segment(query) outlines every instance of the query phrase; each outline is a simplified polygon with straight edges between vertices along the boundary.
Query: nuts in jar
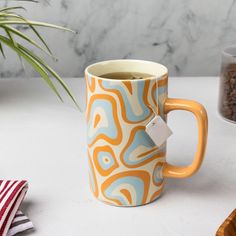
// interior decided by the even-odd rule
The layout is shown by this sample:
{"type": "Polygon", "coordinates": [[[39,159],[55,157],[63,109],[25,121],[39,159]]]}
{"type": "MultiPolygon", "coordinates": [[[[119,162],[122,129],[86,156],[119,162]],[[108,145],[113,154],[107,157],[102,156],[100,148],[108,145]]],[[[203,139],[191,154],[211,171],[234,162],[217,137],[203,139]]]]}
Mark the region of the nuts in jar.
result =
{"type": "Polygon", "coordinates": [[[219,107],[219,111],[222,116],[227,119],[231,121],[236,122],[236,47],[229,47],[228,49],[227,47],[223,53],[220,83],[220,90],[219,107]]]}

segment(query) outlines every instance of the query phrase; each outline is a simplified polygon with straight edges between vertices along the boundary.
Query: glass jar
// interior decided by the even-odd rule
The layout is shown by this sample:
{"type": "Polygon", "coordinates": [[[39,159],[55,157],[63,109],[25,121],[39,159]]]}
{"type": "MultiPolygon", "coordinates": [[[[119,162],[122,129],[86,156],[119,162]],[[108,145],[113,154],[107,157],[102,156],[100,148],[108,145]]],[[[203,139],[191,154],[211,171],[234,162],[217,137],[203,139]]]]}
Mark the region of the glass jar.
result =
{"type": "Polygon", "coordinates": [[[228,120],[236,123],[236,46],[231,46],[226,48],[225,48],[222,53],[222,61],[220,79],[220,86],[219,105],[219,111],[222,116],[226,119],[228,120]]]}

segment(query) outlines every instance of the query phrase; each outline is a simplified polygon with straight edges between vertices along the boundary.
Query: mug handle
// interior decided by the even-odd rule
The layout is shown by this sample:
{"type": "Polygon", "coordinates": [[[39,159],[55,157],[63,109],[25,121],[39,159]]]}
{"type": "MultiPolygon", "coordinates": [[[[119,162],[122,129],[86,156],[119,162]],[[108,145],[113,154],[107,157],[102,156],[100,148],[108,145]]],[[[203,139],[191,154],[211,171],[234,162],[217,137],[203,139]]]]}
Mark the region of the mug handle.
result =
{"type": "Polygon", "coordinates": [[[201,165],[204,157],[204,155],[206,148],[208,129],[208,120],[207,113],[204,107],[200,104],[194,101],[183,99],[181,99],[167,98],[164,105],[164,113],[166,114],[174,110],[185,110],[193,113],[195,116],[197,120],[198,126],[198,144],[194,159],[191,165],[187,166],[183,166],[183,167],[171,165],[172,164],[165,163],[163,167],[163,177],[176,178],[184,178],[192,176],[193,174],[197,172],[201,165]]]}

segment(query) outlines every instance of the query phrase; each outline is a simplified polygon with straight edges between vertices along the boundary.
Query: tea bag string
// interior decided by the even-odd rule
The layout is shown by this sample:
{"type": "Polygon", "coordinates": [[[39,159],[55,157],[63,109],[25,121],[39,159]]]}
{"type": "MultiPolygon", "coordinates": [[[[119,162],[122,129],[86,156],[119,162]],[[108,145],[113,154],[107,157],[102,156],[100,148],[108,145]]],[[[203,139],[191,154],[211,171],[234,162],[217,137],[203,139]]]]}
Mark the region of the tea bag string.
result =
{"type": "MultiPolygon", "coordinates": [[[[148,106],[152,111],[154,114],[155,115],[153,116],[158,115],[159,106],[157,105],[159,104],[158,97],[158,93],[157,95],[156,102],[157,106],[156,106],[154,110],[154,108],[149,102],[148,106]]],[[[155,88],[157,92],[158,86],[158,78],[156,78],[155,81],[155,88]]]]}
{"type": "Polygon", "coordinates": [[[156,112],[154,108],[151,104],[148,104],[148,106],[152,111],[155,115],[156,113],[156,112]]]}

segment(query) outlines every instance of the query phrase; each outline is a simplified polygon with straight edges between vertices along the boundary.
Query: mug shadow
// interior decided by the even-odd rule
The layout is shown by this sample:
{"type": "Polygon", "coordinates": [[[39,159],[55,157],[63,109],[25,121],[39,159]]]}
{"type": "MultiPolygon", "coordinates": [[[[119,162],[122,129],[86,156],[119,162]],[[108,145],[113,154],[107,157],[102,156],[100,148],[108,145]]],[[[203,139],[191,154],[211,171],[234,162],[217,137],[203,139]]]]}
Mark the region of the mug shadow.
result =
{"type": "Polygon", "coordinates": [[[185,193],[191,195],[202,195],[204,192],[204,195],[213,195],[219,192],[219,182],[215,179],[210,179],[204,182],[203,181],[199,181],[196,177],[196,179],[191,179],[187,180],[187,179],[180,181],[182,180],[174,179],[168,179],[166,183],[166,186],[165,191],[169,193],[185,193]]]}
{"type": "Polygon", "coordinates": [[[158,202],[163,200],[168,195],[183,195],[183,194],[190,197],[209,198],[224,197],[225,192],[229,191],[228,190],[228,185],[224,184],[230,182],[230,181],[229,177],[220,175],[217,174],[215,170],[206,167],[206,169],[201,171],[197,174],[191,177],[183,179],[171,179],[173,178],[166,179],[164,190],[160,197],[152,203],[157,204],[158,204],[158,202]]]}

